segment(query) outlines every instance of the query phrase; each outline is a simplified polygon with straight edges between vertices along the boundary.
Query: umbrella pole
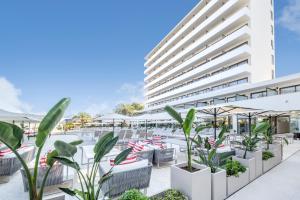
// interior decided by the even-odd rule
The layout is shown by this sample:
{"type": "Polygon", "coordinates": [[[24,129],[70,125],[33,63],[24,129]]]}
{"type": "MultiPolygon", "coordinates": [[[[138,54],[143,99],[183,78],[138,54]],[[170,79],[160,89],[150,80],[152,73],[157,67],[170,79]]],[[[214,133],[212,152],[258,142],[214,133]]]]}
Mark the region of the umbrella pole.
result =
{"type": "Polygon", "coordinates": [[[215,107],[214,110],[214,138],[216,141],[217,135],[216,130],[217,132],[216,128],[217,130],[217,112],[215,107]]]}
{"type": "Polygon", "coordinates": [[[248,121],[249,133],[250,138],[252,134],[251,125],[252,122],[251,115],[249,112],[248,119],[248,121]]]}
{"type": "Polygon", "coordinates": [[[146,129],[146,140],[147,138],[147,134],[148,136],[147,131],[147,120],[145,121],[146,125],[145,123],[146,129]]]}

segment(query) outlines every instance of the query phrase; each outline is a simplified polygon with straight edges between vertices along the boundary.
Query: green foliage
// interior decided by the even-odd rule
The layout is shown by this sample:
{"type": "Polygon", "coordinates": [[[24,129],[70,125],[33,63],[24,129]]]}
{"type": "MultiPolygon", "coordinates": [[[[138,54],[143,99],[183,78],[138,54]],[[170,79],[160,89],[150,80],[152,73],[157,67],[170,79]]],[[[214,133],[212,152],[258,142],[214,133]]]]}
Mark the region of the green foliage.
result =
{"type": "Polygon", "coordinates": [[[38,174],[39,166],[40,155],[45,142],[51,132],[57,125],[61,119],[70,102],[70,98],[62,98],[54,107],[53,106],[40,123],[37,136],[35,142],[37,150],[33,172],[34,173],[30,172],[29,168],[26,163],[18,152],[17,149],[20,147],[23,140],[23,130],[15,125],[4,122],[0,122],[0,141],[8,147],[16,156],[19,160],[25,172],[27,178],[29,190],[29,200],[42,200],[43,195],[43,191],[47,177],[54,163],[54,157],[59,156],[59,151],[54,151],[50,152],[47,156],[47,163],[48,167],[46,172],[42,180],[42,183],[38,188],[37,183],[37,178],[38,174]]]}
{"type": "MultiPolygon", "coordinates": [[[[100,162],[103,157],[110,152],[117,142],[119,137],[114,137],[114,133],[110,132],[105,135],[99,139],[94,148],[94,162],[91,169],[93,170],[88,174],[84,174],[81,172],[80,165],[74,160],[74,156],[77,151],[76,145],[81,144],[81,141],[75,141],[71,143],[67,143],[60,141],[56,141],[55,144],[56,151],[60,153],[60,155],[53,158],[55,160],[59,162],[76,170],[79,179],[80,185],[80,190],[73,190],[69,188],[60,188],[62,191],[71,196],[76,196],[77,199],[88,200],[98,200],[101,188],[104,182],[108,180],[112,175],[112,169],[106,174],[101,177],[100,176],[100,180],[96,181],[96,177],[98,173],[100,165],[100,162]],[[68,155],[71,159],[64,157],[68,155]]],[[[116,156],[115,163],[117,165],[124,161],[127,157],[131,151],[131,149],[126,149],[116,156]]]]}
{"type": "Polygon", "coordinates": [[[260,140],[260,139],[255,136],[244,136],[244,138],[242,142],[243,147],[244,149],[244,153],[243,157],[245,160],[247,156],[247,152],[250,151],[252,152],[253,151],[257,148],[257,145],[260,140]]]}
{"type": "Polygon", "coordinates": [[[133,116],[134,115],[138,112],[143,110],[144,109],[144,105],[139,103],[132,103],[130,104],[121,104],[117,105],[116,109],[115,110],[116,113],[125,115],[129,116],[133,116]]]}
{"type": "Polygon", "coordinates": [[[187,156],[188,160],[187,167],[190,172],[192,172],[192,141],[190,138],[191,129],[192,129],[195,120],[195,116],[196,110],[194,109],[190,109],[187,114],[185,120],[183,120],[180,114],[176,110],[169,106],[166,106],[165,109],[166,112],[179,123],[180,127],[181,128],[182,128],[185,138],[187,147],[187,156]]]}
{"type": "Polygon", "coordinates": [[[263,151],[262,155],[262,159],[265,161],[269,159],[274,157],[274,154],[272,152],[268,151],[263,151]]]}
{"type": "Polygon", "coordinates": [[[246,169],[243,165],[242,166],[240,162],[231,160],[227,160],[226,167],[226,172],[228,177],[231,176],[239,177],[239,173],[243,173],[247,170],[246,169]]]}
{"type": "MultiPolygon", "coordinates": [[[[210,167],[211,168],[211,172],[214,173],[217,171],[217,167],[218,167],[214,161],[214,160],[216,156],[217,150],[223,142],[225,140],[225,136],[224,135],[226,131],[227,130],[225,126],[223,126],[221,131],[220,134],[219,134],[214,146],[211,146],[210,142],[209,144],[209,139],[207,136],[204,140],[204,142],[200,135],[197,135],[196,139],[192,139],[192,140],[196,145],[197,146],[196,150],[198,151],[199,155],[199,160],[196,160],[194,161],[200,164],[203,164],[210,167]]],[[[196,132],[198,132],[199,128],[195,128],[197,129],[196,132]]]]}
{"type": "Polygon", "coordinates": [[[147,197],[138,190],[136,189],[131,189],[133,190],[129,190],[124,193],[119,199],[120,200],[149,200],[148,197],[147,197]]]}
{"type": "Polygon", "coordinates": [[[36,146],[38,147],[42,147],[46,140],[46,139],[50,133],[60,121],[62,118],[65,111],[69,105],[70,103],[70,99],[66,98],[64,98],[58,102],[47,114],[43,119],[40,124],[38,129],[38,133],[36,137],[36,146]]]}
{"type": "Polygon", "coordinates": [[[163,196],[159,197],[149,198],[152,200],[187,200],[187,196],[186,198],[182,193],[178,191],[173,189],[171,189],[167,190],[166,192],[164,192],[163,196]]]}

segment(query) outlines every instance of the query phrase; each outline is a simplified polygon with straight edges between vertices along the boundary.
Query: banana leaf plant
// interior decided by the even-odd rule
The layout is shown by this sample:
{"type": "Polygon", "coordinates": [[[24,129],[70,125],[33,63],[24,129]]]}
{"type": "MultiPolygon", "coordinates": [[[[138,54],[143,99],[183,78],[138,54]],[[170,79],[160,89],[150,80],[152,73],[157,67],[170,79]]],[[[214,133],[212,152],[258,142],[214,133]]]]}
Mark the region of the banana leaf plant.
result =
{"type": "Polygon", "coordinates": [[[187,167],[188,171],[192,172],[192,143],[193,143],[191,139],[190,140],[191,132],[195,119],[196,110],[192,108],[192,109],[189,110],[184,120],[182,119],[181,114],[176,111],[176,110],[169,106],[167,106],[166,105],[165,110],[174,120],[176,120],[182,129],[185,137],[187,149],[187,167]]]}
{"type": "Polygon", "coordinates": [[[4,122],[0,122],[0,141],[10,149],[16,156],[24,169],[26,176],[28,180],[29,192],[29,200],[42,200],[43,196],[43,191],[47,177],[51,169],[54,164],[52,157],[58,155],[58,152],[54,151],[48,154],[47,159],[47,163],[48,169],[43,179],[41,187],[39,189],[37,186],[40,156],[46,140],[53,129],[54,129],[61,119],[66,109],[70,103],[70,98],[63,98],[48,112],[41,122],[39,126],[38,131],[36,138],[35,144],[37,151],[35,158],[35,160],[33,172],[31,172],[27,164],[18,152],[18,148],[20,148],[22,144],[24,131],[16,125],[4,122]]]}
{"type": "MultiPolygon", "coordinates": [[[[266,121],[263,122],[258,125],[259,126],[254,125],[253,127],[253,131],[254,131],[256,135],[262,136],[262,137],[266,144],[267,145],[266,150],[270,150],[269,149],[270,144],[273,144],[273,130],[271,125],[270,122],[266,121]]],[[[283,141],[288,145],[289,143],[287,139],[285,138],[283,138],[283,141]]]]}
{"type": "Polygon", "coordinates": [[[225,136],[224,135],[226,131],[226,127],[224,126],[218,136],[217,139],[213,145],[209,143],[209,138],[207,137],[202,139],[199,133],[207,126],[200,126],[195,129],[197,133],[197,134],[196,138],[193,138],[192,140],[196,145],[197,148],[196,149],[198,152],[199,156],[199,160],[194,160],[196,163],[203,164],[211,168],[211,173],[216,173],[218,166],[215,161],[217,150],[223,142],[225,140],[225,136]]]}
{"type": "MultiPolygon", "coordinates": [[[[110,132],[105,135],[99,139],[94,148],[94,162],[92,166],[90,174],[84,174],[81,170],[80,165],[75,161],[74,156],[74,152],[76,152],[76,147],[62,141],[56,141],[54,145],[56,149],[60,156],[55,156],[54,159],[62,164],[72,168],[76,171],[80,184],[80,189],[60,188],[59,189],[71,196],[80,200],[98,200],[100,196],[100,191],[103,184],[106,181],[112,176],[113,167],[105,174],[98,180],[96,178],[98,171],[99,173],[100,162],[104,156],[108,154],[113,148],[116,144],[118,140],[118,136],[114,138],[114,133],[110,132]]],[[[122,163],[127,157],[131,153],[132,149],[130,148],[125,150],[115,157],[114,166],[122,163]]]]}

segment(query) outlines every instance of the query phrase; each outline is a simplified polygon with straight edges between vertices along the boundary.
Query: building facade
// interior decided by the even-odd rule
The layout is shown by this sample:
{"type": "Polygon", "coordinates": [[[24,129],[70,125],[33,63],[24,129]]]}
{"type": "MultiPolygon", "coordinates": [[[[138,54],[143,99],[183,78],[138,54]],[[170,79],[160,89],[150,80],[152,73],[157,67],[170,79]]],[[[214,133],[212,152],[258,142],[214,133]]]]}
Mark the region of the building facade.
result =
{"type": "MultiPolygon", "coordinates": [[[[202,0],[197,4],[145,58],[145,109],[146,113],[161,113],[166,105],[170,105],[179,110],[185,110],[191,107],[202,107],[219,104],[240,104],[248,107],[255,102],[259,101],[264,97],[283,99],[283,95],[300,92],[300,75],[298,74],[276,79],[275,74],[274,4],[273,0],[202,0]]],[[[295,110],[294,105],[284,103],[282,109],[286,109],[288,105],[295,110]]],[[[267,109],[269,103],[265,105],[261,104],[262,109],[267,109]]]]}

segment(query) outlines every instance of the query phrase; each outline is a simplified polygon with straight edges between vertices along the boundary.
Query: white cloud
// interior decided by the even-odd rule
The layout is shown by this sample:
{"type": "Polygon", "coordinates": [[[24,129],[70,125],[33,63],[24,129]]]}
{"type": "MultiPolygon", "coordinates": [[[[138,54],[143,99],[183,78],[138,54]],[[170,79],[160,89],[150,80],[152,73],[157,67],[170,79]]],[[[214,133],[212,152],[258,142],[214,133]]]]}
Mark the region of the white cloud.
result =
{"type": "Polygon", "coordinates": [[[279,19],[279,24],[284,27],[291,31],[297,33],[300,37],[300,0],[289,0],[287,5],[284,7],[281,15],[279,19]]]}
{"type": "Polygon", "coordinates": [[[18,89],[10,82],[5,78],[4,77],[0,77],[0,109],[1,109],[13,112],[30,112],[31,110],[31,106],[20,99],[20,97],[22,93],[20,89],[18,89]]]}
{"type": "Polygon", "coordinates": [[[125,102],[129,103],[134,102],[144,102],[144,86],[143,82],[138,82],[134,84],[132,83],[124,83],[120,88],[118,91],[118,93],[121,93],[123,97],[124,98],[119,101],[121,102],[125,102]]]}

